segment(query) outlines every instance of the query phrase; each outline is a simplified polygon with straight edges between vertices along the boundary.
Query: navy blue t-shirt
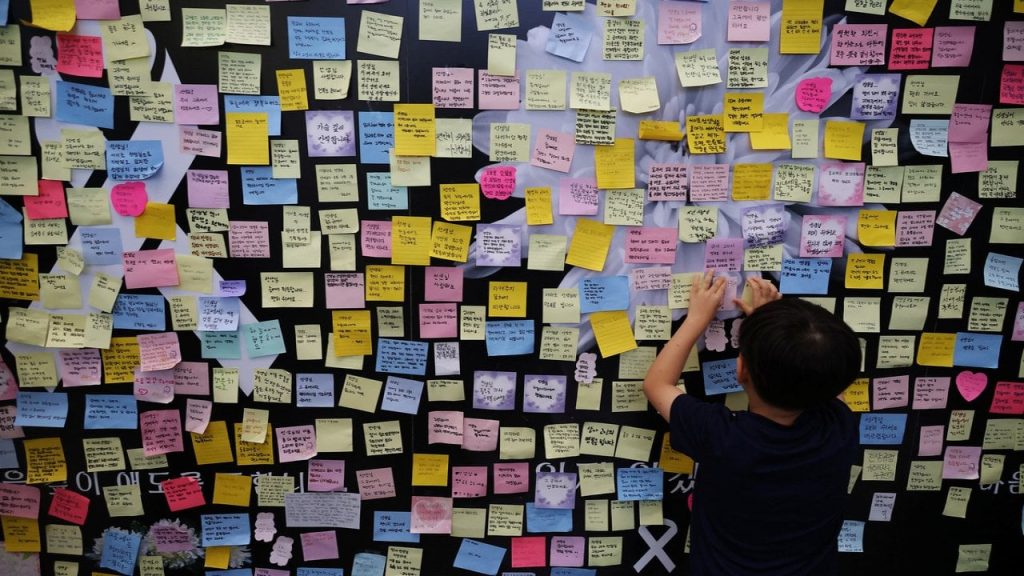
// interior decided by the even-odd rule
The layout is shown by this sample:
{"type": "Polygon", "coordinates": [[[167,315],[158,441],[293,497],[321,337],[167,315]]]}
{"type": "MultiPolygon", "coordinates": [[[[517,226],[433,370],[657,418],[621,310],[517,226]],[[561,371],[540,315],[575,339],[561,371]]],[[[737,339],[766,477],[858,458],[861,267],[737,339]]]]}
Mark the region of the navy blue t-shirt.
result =
{"type": "Polygon", "coordinates": [[[854,415],[841,401],[833,400],[823,406],[802,412],[791,426],[784,426],[757,414],[746,412],[731,413],[724,405],[705,402],[684,393],[673,401],[670,418],[671,445],[700,463],[694,498],[691,526],[691,564],[694,576],[723,575],[823,576],[838,573],[837,536],[841,527],[851,467],[857,454],[857,429],[854,415]]]}

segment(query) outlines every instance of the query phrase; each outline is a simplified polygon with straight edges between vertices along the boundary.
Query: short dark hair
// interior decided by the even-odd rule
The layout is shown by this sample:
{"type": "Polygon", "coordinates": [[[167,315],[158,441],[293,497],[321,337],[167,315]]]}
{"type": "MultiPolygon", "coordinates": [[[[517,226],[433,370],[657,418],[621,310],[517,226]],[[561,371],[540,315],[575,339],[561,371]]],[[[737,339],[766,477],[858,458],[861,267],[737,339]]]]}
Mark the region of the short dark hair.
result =
{"type": "Polygon", "coordinates": [[[752,386],[764,401],[779,408],[794,410],[804,410],[824,403],[846,389],[860,371],[861,351],[858,339],[852,329],[837,317],[820,306],[797,298],[785,298],[761,305],[743,321],[740,328],[739,346],[752,386]]]}

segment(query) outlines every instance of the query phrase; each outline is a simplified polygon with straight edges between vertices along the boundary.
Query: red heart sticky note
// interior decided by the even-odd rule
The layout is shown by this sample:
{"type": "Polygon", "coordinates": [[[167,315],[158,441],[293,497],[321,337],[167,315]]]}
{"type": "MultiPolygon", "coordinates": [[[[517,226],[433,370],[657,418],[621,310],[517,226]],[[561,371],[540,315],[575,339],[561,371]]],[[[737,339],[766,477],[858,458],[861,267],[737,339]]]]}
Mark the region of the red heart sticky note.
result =
{"type": "Polygon", "coordinates": [[[968,402],[970,402],[977,398],[984,390],[987,385],[987,376],[983,373],[976,373],[968,371],[964,371],[956,376],[956,386],[962,397],[968,402]]]}

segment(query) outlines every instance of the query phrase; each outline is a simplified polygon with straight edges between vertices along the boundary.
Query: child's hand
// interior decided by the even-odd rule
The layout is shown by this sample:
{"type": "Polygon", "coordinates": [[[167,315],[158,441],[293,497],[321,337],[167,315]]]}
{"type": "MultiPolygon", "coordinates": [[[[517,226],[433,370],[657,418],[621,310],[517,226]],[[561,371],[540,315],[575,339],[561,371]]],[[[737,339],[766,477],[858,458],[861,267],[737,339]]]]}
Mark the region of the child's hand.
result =
{"type": "Polygon", "coordinates": [[[746,281],[751,290],[752,298],[752,304],[747,304],[739,298],[735,298],[734,301],[744,314],[748,316],[757,308],[769,302],[780,299],[782,296],[776,287],[769,281],[761,278],[751,277],[746,281]]]}
{"type": "Polygon", "coordinates": [[[716,312],[721,305],[726,286],[726,280],[723,276],[713,280],[713,269],[703,273],[696,273],[691,287],[687,321],[695,323],[702,327],[706,327],[714,318],[716,312]]]}

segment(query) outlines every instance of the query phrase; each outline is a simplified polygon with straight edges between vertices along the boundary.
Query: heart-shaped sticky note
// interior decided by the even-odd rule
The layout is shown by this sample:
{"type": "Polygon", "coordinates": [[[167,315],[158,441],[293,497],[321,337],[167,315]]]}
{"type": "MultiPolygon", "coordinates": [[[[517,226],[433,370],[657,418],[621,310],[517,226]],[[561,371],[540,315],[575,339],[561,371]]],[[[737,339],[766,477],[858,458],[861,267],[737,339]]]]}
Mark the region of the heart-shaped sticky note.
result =
{"type": "Polygon", "coordinates": [[[977,398],[984,390],[987,385],[987,376],[983,373],[978,373],[967,371],[963,371],[957,375],[955,380],[957,388],[963,398],[968,402],[970,402],[977,398]]]}

